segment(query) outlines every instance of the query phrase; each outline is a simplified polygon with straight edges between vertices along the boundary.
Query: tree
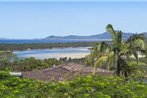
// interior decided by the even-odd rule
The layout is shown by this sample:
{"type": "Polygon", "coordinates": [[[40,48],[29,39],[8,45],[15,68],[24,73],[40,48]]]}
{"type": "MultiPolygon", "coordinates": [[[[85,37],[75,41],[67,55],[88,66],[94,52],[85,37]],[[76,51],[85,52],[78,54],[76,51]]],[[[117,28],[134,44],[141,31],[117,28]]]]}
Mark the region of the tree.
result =
{"type": "Polygon", "coordinates": [[[10,69],[9,68],[9,62],[11,62],[16,59],[16,57],[13,53],[12,51],[0,51],[0,70],[10,69]]]}
{"type": "Polygon", "coordinates": [[[138,52],[144,53],[145,51],[145,45],[144,38],[142,34],[135,34],[130,37],[130,38],[125,41],[123,40],[122,33],[123,35],[122,31],[118,31],[114,30],[112,25],[110,24],[108,24],[106,28],[107,32],[111,34],[112,36],[112,44],[108,44],[105,42],[98,43],[92,48],[91,53],[88,57],[87,55],[87,63],[88,63],[94,66],[94,72],[93,72],[95,75],[95,70],[96,66],[103,65],[101,64],[106,63],[108,64],[108,68],[109,70],[109,65],[116,65],[116,72],[117,76],[122,76],[120,75],[127,77],[130,73],[130,68],[128,63],[126,59],[130,59],[132,55],[134,57],[135,57],[137,64],[139,64],[139,61],[138,52]]]}

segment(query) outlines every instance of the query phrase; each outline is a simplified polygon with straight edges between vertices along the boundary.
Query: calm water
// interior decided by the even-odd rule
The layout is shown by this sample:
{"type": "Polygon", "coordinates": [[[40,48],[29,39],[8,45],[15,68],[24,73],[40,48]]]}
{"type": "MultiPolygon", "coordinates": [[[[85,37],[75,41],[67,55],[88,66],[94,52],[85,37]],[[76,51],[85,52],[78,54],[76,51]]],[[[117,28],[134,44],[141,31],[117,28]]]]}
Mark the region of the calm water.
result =
{"type": "Polygon", "coordinates": [[[60,43],[73,42],[90,42],[101,41],[103,40],[97,39],[57,39],[59,40],[55,39],[51,39],[53,40],[0,40],[0,44],[23,44],[36,43],[60,43]]]}
{"type": "MultiPolygon", "coordinates": [[[[14,51],[14,55],[15,53],[19,58],[23,58],[34,57],[40,59],[51,58],[55,58],[60,59],[58,58],[64,57],[79,58],[84,57],[90,53],[90,50],[89,52],[88,47],[79,47],[77,48],[64,48],[48,49],[32,50],[18,51],[14,51]]],[[[101,41],[98,39],[81,39],[75,40],[66,39],[62,40],[0,40],[0,44],[26,44],[37,43],[35,44],[40,43],[59,43],[74,42],[88,42],[101,41]]]]}
{"type": "Polygon", "coordinates": [[[51,58],[55,58],[59,59],[61,57],[66,57],[70,58],[68,57],[75,58],[79,58],[84,57],[90,53],[90,50],[87,49],[90,47],[80,47],[76,48],[63,48],[49,49],[33,50],[18,51],[14,51],[14,55],[15,53],[19,58],[23,58],[34,57],[40,59],[51,58]]]}

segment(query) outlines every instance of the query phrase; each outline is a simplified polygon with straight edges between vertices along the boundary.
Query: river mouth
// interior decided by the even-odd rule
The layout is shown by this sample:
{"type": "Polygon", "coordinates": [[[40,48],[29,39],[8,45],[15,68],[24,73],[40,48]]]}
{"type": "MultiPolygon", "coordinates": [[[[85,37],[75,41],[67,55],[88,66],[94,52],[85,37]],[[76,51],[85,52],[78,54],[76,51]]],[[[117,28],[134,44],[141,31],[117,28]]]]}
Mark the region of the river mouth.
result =
{"type": "Polygon", "coordinates": [[[38,59],[42,59],[53,58],[59,59],[65,57],[74,59],[72,58],[82,58],[90,54],[90,52],[89,47],[78,47],[74,48],[70,47],[68,48],[62,48],[48,49],[44,49],[30,50],[18,51],[14,51],[14,54],[19,58],[23,58],[21,59],[25,58],[34,57],[38,59]]]}

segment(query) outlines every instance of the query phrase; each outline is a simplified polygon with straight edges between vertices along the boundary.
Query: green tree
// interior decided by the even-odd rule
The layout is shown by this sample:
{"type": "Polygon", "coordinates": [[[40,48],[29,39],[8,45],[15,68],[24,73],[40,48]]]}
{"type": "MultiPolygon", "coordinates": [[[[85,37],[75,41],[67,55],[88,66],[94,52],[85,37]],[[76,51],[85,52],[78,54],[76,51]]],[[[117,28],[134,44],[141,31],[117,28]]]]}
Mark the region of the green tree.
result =
{"type": "Polygon", "coordinates": [[[13,53],[12,51],[0,51],[0,69],[5,70],[6,70],[10,69],[9,64],[9,62],[11,62],[16,59],[16,57],[13,53]]]}
{"type": "MultiPolygon", "coordinates": [[[[111,34],[112,36],[112,44],[108,44],[105,42],[98,43],[92,48],[91,53],[87,58],[87,63],[88,63],[94,66],[94,70],[96,67],[97,66],[104,64],[102,63],[107,63],[109,70],[109,65],[115,65],[116,67],[116,72],[117,76],[122,76],[120,75],[127,77],[130,73],[130,67],[127,61],[129,58],[130,60],[132,56],[135,57],[138,66],[139,62],[138,52],[144,53],[145,51],[145,44],[143,35],[139,34],[135,34],[130,37],[130,38],[126,40],[128,41],[124,41],[122,35],[123,34],[122,31],[118,31],[114,30],[112,25],[110,24],[108,24],[106,28],[107,32],[111,34]]],[[[93,73],[95,74],[95,69],[93,73]]]]}

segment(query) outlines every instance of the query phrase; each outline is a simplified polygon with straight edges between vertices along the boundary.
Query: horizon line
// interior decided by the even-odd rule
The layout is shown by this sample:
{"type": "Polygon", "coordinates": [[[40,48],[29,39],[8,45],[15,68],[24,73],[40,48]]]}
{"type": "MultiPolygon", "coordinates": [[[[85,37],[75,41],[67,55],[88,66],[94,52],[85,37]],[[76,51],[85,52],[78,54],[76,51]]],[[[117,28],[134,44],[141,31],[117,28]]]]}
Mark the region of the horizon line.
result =
{"type": "MultiPolygon", "coordinates": [[[[95,34],[91,35],[93,34],[89,35],[70,35],[72,34],[66,35],[50,35],[40,38],[35,38],[37,37],[31,38],[11,38],[1,37],[0,40],[35,40],[35,39],[39,40],[46,39],[44,38],[52,36],[59,37],[57,36],[61,37],[72,36],[80,36],[85,37],[97,35],[103,34],[108,32],[102,32],[104,33],[95,34]]],[[[127,32],[123,32],[123,35],[125,33],[134,34],[138,34],[147,33],[147,32],[138,33],[136,32],[137,33],[127,32]]]]}

